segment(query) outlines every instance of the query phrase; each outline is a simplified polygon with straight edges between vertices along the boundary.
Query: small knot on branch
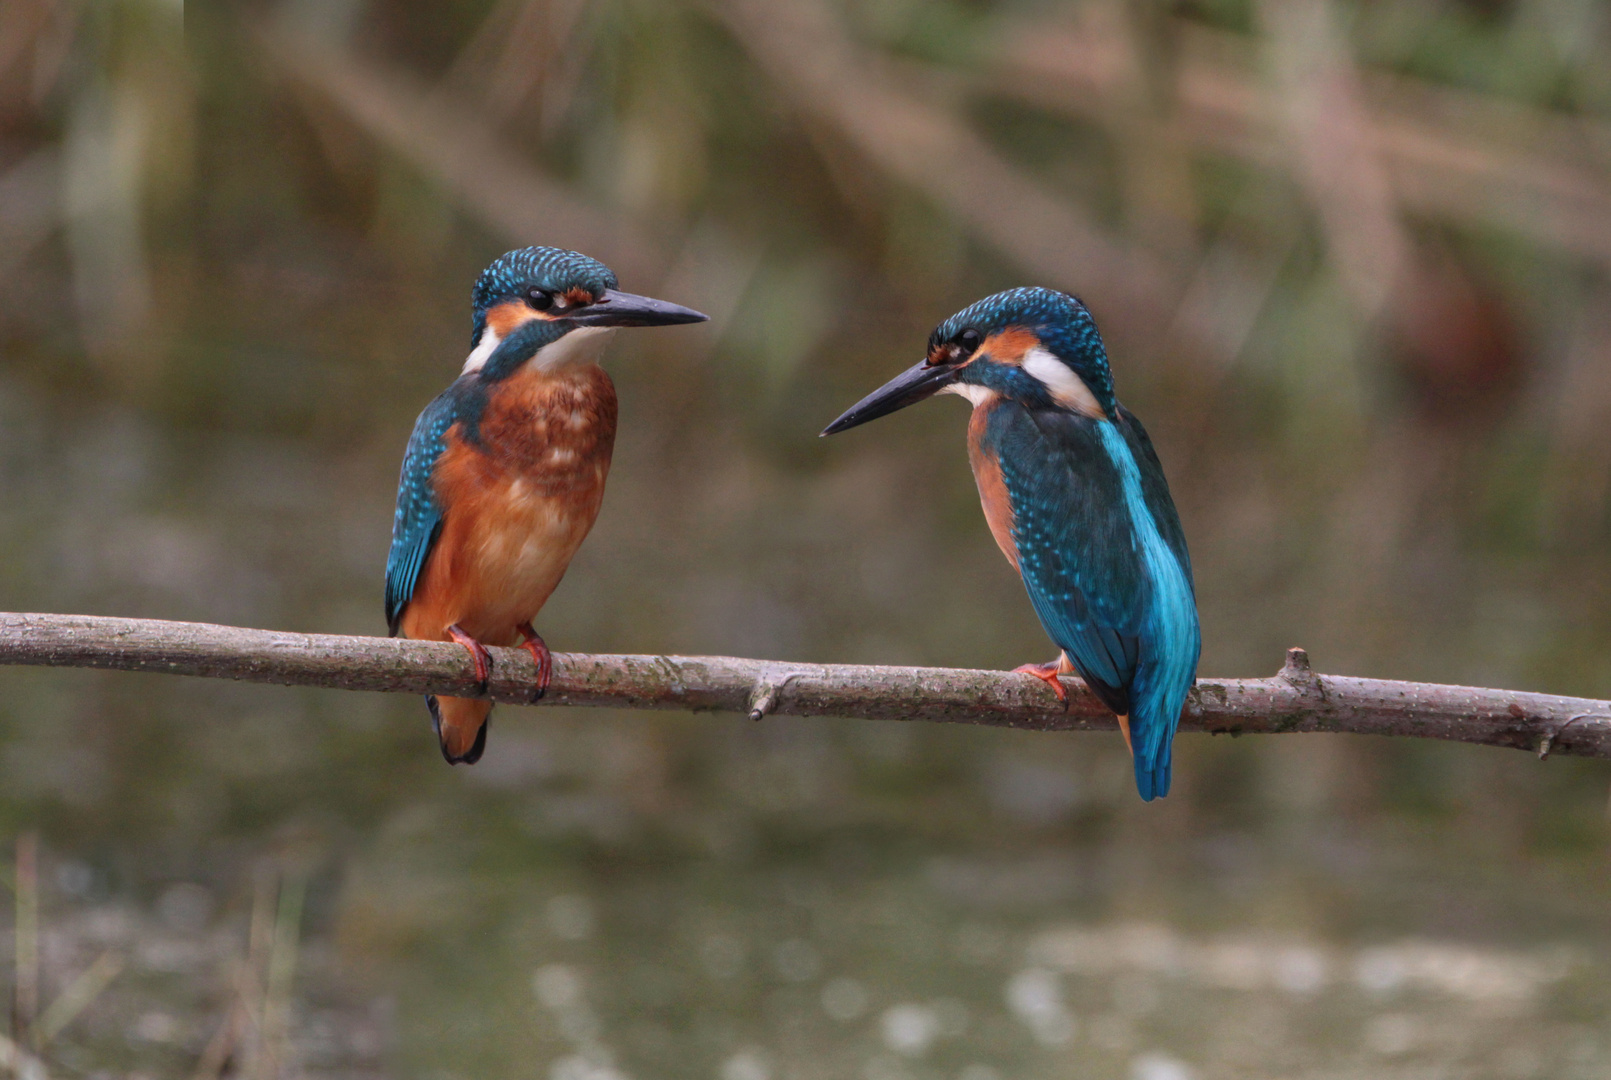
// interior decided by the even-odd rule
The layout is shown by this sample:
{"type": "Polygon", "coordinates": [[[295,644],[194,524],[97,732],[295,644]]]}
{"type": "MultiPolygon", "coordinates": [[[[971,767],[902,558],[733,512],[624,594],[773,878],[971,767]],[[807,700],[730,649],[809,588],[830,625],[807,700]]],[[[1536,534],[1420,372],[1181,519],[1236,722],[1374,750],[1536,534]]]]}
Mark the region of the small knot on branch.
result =
{"type": "Polygon", "coordinates": [[[1321,701],[1325,701],[1328,696],[1326,687],[1321,678],[1312,669],[1308,652],[1303,647],[1292,647],[1287,650],[1285,663],[1277,676],[1306,696],[1316,693],[1321,701]]]}
{"type": "Polygon", "coordinates": [[[799,672],[791,672],[777,679],[766,673],[757,679],[748,700],[748,716],[751,721],[759,721],[775,709],[781,699],[782,693],[788,682],[805,673],[799,672]]]}
{"type": "Polygon", "coordinates": [[[1574,722],[1593,719],[1598,720],[1611,718],[1589,713],[1581,713],[1572,716],[1558,726],[1555,730],[1544,735],[1539,745],[1538,756],[1540,761],[1546,761],[1557,740],[1574,722]]]}

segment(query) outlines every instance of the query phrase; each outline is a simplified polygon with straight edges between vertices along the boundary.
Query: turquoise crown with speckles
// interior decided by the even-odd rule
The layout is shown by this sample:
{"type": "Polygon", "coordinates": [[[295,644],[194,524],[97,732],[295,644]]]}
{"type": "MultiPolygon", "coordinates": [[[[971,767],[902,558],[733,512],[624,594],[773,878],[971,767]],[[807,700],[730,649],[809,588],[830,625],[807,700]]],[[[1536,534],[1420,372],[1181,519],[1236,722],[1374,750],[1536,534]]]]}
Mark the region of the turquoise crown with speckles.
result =
{"type": "Polygon", "coordinates": [[[483,271],[476,283],[473,294],[474,328],[471,346],[479,342],[487,309],[501,301],[524,296],[532,287],[555,293],[580,286],[595,294],[617,287],[617,278],[609,268],[597,260],[577,252],[564,249],[537,246],[511,251],[501,256],[483,271]]]}
{"type": "Polygon", "coordinates": [[[1112,378],[1104,345],[1091,313],[1078,298],[1060,291],[1042,287],[1022,287],[1003,291],[975,302],[940,323],[930,336],[930,348],[952,340],[970,327],[984,337],[1020,326],[1035,333],[1043,346],[1078,374],[1105,410],[1112,412],[1115,402],[1112,378]]]}

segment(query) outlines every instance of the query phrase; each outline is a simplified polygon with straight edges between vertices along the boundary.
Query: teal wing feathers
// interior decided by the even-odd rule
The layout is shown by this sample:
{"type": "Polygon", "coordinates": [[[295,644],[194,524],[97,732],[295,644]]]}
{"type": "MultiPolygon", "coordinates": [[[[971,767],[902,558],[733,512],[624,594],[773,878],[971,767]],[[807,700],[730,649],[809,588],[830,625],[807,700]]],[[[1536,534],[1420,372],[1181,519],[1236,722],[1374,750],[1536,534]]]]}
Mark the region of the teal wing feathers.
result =
{"type": "Polygon", "coordinates": [[[1139,657],[1141,583],[1138,566],[1123,531],[1126,522],[1114,509],[1121,501],[1117,475],[1106,459],[1092,420],[1059,411],[1033,410],[1009,401],[995,405],[986,425],[982,449],[998,459],[1013,511],[1013,534],[1026,591],[1044,628],[1102,700],[1117,713],[1129,713],[1129,689],[1139,657]]]}
{"type": "Polygon", "coordinates": [[[1152,443],[1143,426],[1124,406],[1118,405],[1119,423],[1128,438],[1137,459],[1143,498],[1155,521],[1162,537],[1182,566],[1189,585],[1192,584],[1192,572],[1183,528],[1168,488],[1164,473],[1152,443]]]}
{"type": "Polygon", "coordinates": [[[1113,424],[1058,409],[1037,409],[1002,400],[988,417],[980,448],[997,458],[1014,514],[1013,533],[1026,590],[1042,625],[1097,695],[1117,713],[1129,716],[1138,787],[1144,799],[1168,793],[1171,740],[1194,675],[1201,641],[1184,536],[1155,453],[1140,424],[1122,408],[1113,424]]]}
{"type": "Polygon", "coordinates": [[[385,611],[390,633],[396,636],[402,615],[412,597],[425,563],[440,533],[444,514],[433,487],[432,479],[437,460],[445,450],[447,432],[456,421],[455,396],[451,389],[431,402],[418,418],[404,457],[395,511],[391,546],[386,566],[385,611]]]}

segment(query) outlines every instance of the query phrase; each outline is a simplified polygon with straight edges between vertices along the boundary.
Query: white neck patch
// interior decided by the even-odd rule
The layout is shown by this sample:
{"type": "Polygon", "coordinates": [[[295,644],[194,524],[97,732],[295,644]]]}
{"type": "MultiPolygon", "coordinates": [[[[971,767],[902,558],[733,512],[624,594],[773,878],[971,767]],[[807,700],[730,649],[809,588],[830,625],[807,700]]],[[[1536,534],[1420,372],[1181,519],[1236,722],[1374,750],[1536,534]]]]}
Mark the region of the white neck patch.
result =
{"type": "Polygon", "coordinates": [[[1026,352],[1022,360],[1022,368],[1045,386],[1055,401],[1064,407],[1096,419],[1106,418],[1106,414],[1083,379],[1069,367],[1043,347],[1037,345],[1026,352]]]}
{"type": "MultiPolygon", "coordinates": [[[[616,327],[577,327],[537,351],[526,363],[546,368],[578,363],[593,363],[597,361],[616,327]]],[[[466,359],[461,374],[468,374],[481,370],[502,341],[489,325],[483,332],[481,339],[466,359]]]]}
{"type": "Polygon", "coordinates": [[[573,329],[555,341],[538,350],[526,363],[542,368],[552,368],[570,364],[582,364],[595,363],[601,356],[605,346],[616,331],[616,327],[598,327],[584,326],[573,329]]]}
{"type": "Polygon", "coordinates": [[[480,370],[496,349],[501,340],[500,336],[488,325],[484,329],[480,340],[468,356],[460,373],[467,374],[480,370]]]}
{"type": "Polygon", "coordinates": [[[987,387],[975,384],[957,383],[950,383],[941,388],[940,393],[948,393],[963,397],[970,401],[975,408],[981,407],[1000,396],[997,392],[987,387]]]}

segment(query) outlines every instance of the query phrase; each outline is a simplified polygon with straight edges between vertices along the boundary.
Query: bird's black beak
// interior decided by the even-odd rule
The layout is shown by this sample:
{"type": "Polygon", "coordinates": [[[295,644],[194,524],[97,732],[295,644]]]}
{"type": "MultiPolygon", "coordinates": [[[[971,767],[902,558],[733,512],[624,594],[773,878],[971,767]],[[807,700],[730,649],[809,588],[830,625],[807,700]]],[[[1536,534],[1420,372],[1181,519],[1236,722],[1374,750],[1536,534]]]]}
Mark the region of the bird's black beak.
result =
{"type": "Polygon", "coordinates": [[[608,288],[596,301],[568,317],[569,321],[582,326],[617,327],[636,327],[684,324],[707,321],[708,316],[700,312],[668,302],[608,288]]]}
{"type": "Polygon", "coordinates": [[[907,370],[853,406],[820,433],[825,436],[841,432],[891,413],[932,396],[951,382],[959,369],[956,365],[941,364],[932,365],[924,361],[907,370]]]}

